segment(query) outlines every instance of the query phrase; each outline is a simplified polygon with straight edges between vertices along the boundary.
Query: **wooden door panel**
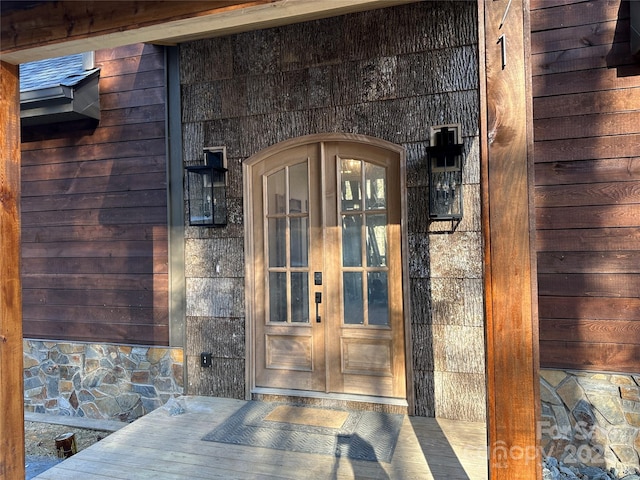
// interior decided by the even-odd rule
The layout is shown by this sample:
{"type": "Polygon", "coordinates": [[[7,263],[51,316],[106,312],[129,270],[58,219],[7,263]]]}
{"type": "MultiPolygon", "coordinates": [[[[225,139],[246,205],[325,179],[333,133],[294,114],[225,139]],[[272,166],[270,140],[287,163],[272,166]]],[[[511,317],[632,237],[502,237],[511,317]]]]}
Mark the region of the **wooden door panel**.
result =
{"type": "Polygon", "coordinates": [[[313,371],[313,336],[310,333],[302,335],[288,334],[283,335],[273,334],[265,334],[266,352],[265,368],[269,369],[278,369],[302,371],[310,372],[313,371]]]}
{"type": "Polygon", "coordinates": [[[366,375],[376,377],[393,375],[392,368],[392,361],[393,353],[391,339],[350,337],[344,336],[341,339],[342,373],[346,375],[366,375]]]}

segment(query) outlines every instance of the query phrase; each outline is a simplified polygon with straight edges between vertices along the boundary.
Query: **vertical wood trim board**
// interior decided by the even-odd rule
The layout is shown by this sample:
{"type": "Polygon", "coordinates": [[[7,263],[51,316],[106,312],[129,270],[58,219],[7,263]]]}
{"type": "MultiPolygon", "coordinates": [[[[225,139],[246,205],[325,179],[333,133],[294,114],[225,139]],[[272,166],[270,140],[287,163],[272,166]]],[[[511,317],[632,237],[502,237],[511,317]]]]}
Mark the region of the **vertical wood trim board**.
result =
{"type": "Polygon", "coordinates": [[[484,157],[482,163],[483,227],[485,242],[486,334],[487,348],[489,464],[490,478],[497,480],[541,478],[541,470],[536,429],[538,397],[537,387],[539,363],[537,341],[537,319],[533,305],[535,279],[532,264],[529,190],[533,187],[529,178],[530,144],[528,121],[531,115],[525,54],[529,40],[527,0],[486,0],[479,3],[479,23],[484,22],[484,72],[486,84],[482,115],[483,130],[481,138],[484,157]]]}
{"type": "Polygon", "coordinates": [[[0,417],[0,436],[2,443],[0,450],[0,479],[24,479],[24,433],[23,400],[22,305],[21,293],[20,258],[21,239],[20,228],[20,127],[19,104],[19,76],[18,67],[0,61],[0,149],[2,156],[0,163],[0,374],[0,405],[3,411],[0,417]]]}
{"type": "MultiPolygon", "coordinates": [[[[166,108],[167,174],[168,183],[167,194],[168,231],[169,318],[169,346],[185,346],[186,287],[184,254],[185,248],[183,167],[182,152],[181,115],[179,61],[178,47],[165,47],[166,108]]],[[[186,361],[183,368],[187,367],[186,361]]],[[[185,378],[188,378],[185,371],[185,378]]]]}
{"type": "MultiPolygon", "coordinates": [[[[528,433],[535,441],[535,448],[540,445],[537,423],[541,416],[540,383],[539,379],[540,369],[540,346],[539,323],[538,294],[538,277],[536,244],[535,191],[535,172],[533,106],[532,66],[530,59],[531,55],[531,35],[530,0],[523,0],[523,34],[522,32],[524,57],[526,117],[525,122],[526,128],[527,168],[527,187],[529,222],[529,261],[531,283],[530,288],[531,301],[530,306],[531,318],[530,322],[531,328],[531,363],[533,395],[533,422],[534,431],[528,433]]],[[[542,473],[542,459],[538,453],[540,448],[536,448],[535,474],[541,479],[542,473]]]]}

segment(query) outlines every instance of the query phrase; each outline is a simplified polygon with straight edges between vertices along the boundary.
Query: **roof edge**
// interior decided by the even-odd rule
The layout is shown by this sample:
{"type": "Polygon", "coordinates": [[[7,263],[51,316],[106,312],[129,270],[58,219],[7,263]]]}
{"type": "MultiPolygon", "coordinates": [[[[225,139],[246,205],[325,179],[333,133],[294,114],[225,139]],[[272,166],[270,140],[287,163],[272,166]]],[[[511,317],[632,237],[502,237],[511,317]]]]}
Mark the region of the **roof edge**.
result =
{"type": "Polygon", "coordinates": [[[58,86],[24,92],[20,92],[20,114],[22,126],[40,125],[84,119],[100,119],[99,92],[99,70],[97,69],[72,86],[62,84],[58,86]]]}

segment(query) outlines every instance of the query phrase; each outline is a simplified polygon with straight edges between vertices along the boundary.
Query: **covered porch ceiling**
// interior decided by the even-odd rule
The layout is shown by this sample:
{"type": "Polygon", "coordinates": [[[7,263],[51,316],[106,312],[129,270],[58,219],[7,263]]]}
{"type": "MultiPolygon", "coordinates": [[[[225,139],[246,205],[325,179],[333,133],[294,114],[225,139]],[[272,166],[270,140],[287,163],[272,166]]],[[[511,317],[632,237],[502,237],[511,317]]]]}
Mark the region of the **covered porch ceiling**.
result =
{"type": "Polygon", "coordinates": [[[82,52],[143,42],[169,45],[208,37],[219,36],[299,22],[413,2],[418,0],[333,0],[329,1],[307,0],[273,0],[143,1],[30,1],[2,1],[0,51],[1,59],[8,63],[17,64],[82,52]]]}

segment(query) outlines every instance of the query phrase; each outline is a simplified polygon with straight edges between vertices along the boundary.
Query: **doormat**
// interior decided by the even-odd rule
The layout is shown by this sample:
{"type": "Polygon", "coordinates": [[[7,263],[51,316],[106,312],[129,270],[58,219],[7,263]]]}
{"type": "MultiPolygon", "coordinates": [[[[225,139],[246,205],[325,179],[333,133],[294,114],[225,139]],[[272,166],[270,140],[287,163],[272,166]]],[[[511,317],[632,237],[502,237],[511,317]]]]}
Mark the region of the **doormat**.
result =
{"type": "Polygon", "coordinates": [[[337,429],[344,425],[349,416],[348,411],[342,411],[317,408],[311,408],[288,405],[281,405],[274,408],[264,419],[264,421],[296,424],[337,429]]]}
{"type": "Polygon", "coordinates": [[[398,436],[404,419],[404,415],[365,411],[349,411],[310,407],[294,407],[275,403],[249,402],[212,431],[203,437],[204,441],[268,448],[289,451],[336,456],[359,460],[384,462],[389,463],[392,459],[398,436]],[[334,426],[329,422],[319,422],[318,418],[332,415],[345,420],[335,422],[334,426]],[[291,421],[286,417],[287,412],[291,415],[291,421]]]}

